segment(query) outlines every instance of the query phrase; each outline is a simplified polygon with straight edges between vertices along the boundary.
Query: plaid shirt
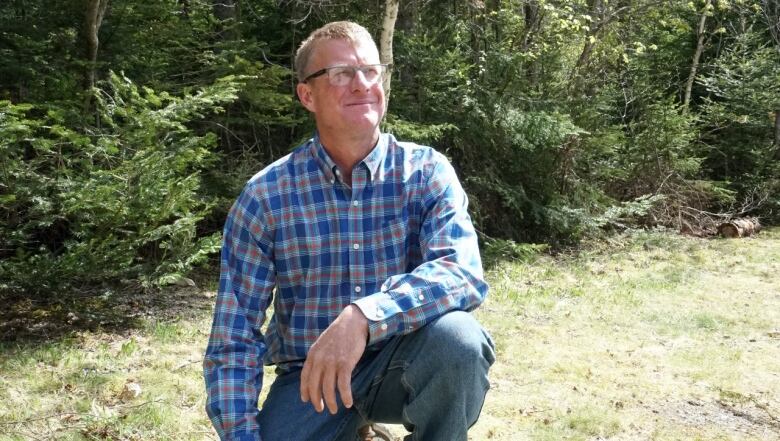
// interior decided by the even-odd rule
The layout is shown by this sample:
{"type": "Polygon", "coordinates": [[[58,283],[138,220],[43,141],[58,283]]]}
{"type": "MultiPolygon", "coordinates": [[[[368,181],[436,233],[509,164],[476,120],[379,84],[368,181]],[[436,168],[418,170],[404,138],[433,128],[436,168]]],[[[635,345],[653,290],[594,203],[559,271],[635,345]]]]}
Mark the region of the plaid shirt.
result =
{"type": "Polygon", "coordinates": [[[370,154],[353,168],[351,189],[341,181],[338,168],[315,137],[263,170],[250,180],[229,213],[224,230],[219,291],[204,367],[208,396],[207,411],[222,440],[260,440],[257,422],[258,397],[262,384],[262,361],[286,372],[302,366],[311,345],[347,305],[356,304],[369,321],[369,346],[378,347],[392,337],[410,333],[450,310],[471,310],[479,306],[487,292],[475,232],[467,211],[467,199],[452,167],[443,155],[428,147],[396,141],[392,135],[383,134],[370,154]],[[272,303],[274,310],[264,334],[260,331],[272,303]]]}

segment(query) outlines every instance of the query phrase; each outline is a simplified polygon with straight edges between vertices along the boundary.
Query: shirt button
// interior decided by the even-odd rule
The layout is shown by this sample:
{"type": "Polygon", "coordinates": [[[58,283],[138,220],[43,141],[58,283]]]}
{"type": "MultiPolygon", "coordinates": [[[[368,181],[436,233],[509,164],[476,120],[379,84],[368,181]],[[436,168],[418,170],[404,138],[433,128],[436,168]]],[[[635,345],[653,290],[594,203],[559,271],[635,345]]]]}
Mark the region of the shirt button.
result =
{"type": "Polygon", "coordinates": [[[352,205],[356,207],[359,205],[359,201],[355,200],[356,201],[353,201],[352,205]]]}
{"type": "Polygon", "coordinates": [[[382,323],[384,324],[380,324],[382,325],[380,326],[383,331],[386,330],[387,330],[388,326],[386,323],[382,323]]]}
{"type": "Polygon", "coordinates": [[[332,178],[330,181],[332,185],[333,184],[335,183],[335,179],[332,178]]]}
{"type": "Polygon", "coordinates": [[[361,292],[361,288],[360,286],[356,286],[354,289],[354,291],[358,293],[361,292]]]}
{"type": "Polygon", "coordinates": [[[424,300],[424,295],[422,294],[421,293],[418,297],[418,298],[420,301],[424,300]]]}
{"type": "Polygon", "coordinates": [[[353,245],[353,249],[358,250],[360,246],[358,246],[360,245],[356,243],[354,244],[353,245]]]}

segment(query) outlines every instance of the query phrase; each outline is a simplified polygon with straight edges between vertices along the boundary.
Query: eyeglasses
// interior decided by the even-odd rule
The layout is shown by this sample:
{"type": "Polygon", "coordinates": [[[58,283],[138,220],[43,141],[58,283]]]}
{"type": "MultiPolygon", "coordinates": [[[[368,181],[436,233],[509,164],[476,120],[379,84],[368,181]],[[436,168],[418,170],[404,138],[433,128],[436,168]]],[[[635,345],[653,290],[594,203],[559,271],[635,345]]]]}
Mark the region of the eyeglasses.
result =
{"type": "Polygon", "coordinates": [[[367,83],[372,85],[381,80],[390,68],[391,64],[371,64],[373,65],[355,66],[335,66],[324,68],[313,73],[304,78],[303,83],[307,83],[311,79],[327,74],[330,84],[338,87],[350,84],[358,71],[362,73],[367,83]]]}

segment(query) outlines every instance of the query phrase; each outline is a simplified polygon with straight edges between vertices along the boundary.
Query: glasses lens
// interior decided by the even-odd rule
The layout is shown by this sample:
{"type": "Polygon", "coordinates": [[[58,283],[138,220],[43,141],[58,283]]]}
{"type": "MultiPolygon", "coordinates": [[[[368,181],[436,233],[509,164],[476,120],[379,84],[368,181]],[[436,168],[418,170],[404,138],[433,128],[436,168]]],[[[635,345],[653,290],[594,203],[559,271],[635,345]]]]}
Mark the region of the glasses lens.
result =
{"type": "Polygon", "coordinates": [[[370,65],[368,66],[364,66],[360,68],[361,72],[365,75],[366,81],[373,84],[381,77],[382,71],[383,66],[379,65],[370,65]]]}
{"type": "Polygon", "coordinates": [[[366,82],[373,84],[380,80],[384,72],[384,65],[368,65],[359,67],[349,66],[337,66],[328,69],[328,75],[330,83],[334,86],[345,86],[350,84],[358,70],[363,74],[366,82]]]}
{"type": "Polygon", "coordinates": [[[344,86],[350,83],[355,74],[355,68],[348,66],[339,66],[328,69],[329,80],[332,85],[337,86],[344,86]]]}

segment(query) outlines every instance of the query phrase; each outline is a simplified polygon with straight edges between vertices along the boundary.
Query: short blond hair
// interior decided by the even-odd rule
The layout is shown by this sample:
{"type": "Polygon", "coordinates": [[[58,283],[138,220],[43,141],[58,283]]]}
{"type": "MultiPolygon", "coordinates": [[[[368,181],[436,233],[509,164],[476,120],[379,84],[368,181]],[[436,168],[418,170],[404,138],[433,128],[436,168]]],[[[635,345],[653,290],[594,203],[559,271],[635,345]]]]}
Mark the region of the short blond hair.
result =
{"type": "Polygon", "coordinates": [[[348,21],[339,21],[329,23],[313,31],[301,44],[296,52],[295,61],[295,71],[299,82],[301,82],[306,78],[308,65],[317,42],[321,40],[336,39],[347,40],[353,43],[370,43],[376,47],[376,45],[370,33],[362,26],[356,23],[348,21]]]}

